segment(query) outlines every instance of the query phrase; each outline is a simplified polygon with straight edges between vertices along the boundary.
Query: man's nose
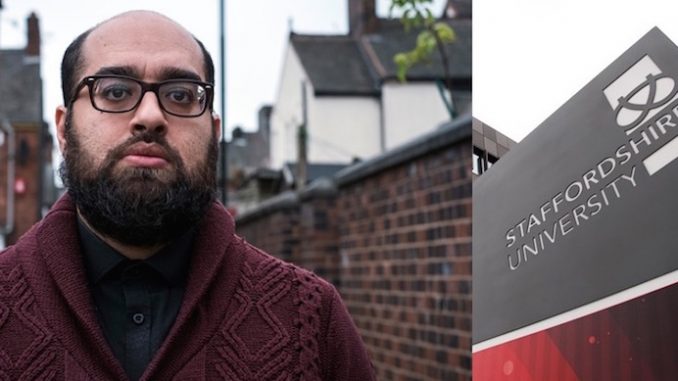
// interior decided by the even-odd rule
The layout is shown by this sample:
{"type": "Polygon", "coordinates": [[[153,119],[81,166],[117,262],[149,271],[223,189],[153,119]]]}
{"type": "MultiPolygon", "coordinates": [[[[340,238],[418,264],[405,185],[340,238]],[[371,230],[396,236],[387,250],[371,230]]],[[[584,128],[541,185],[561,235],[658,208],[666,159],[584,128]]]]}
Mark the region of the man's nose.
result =
{"type": "Polygon", "coordinates": [[[134,115],[131,122],[132,133],[141,132],[148,130],[152,130],[158,133],[165,134],[167,130],[167,120],[165,112],[162,109],[158,98],[155,93],[151,91],[147,91],[142,97],[141,101],[135,110],[133,110],[134,115]]]}

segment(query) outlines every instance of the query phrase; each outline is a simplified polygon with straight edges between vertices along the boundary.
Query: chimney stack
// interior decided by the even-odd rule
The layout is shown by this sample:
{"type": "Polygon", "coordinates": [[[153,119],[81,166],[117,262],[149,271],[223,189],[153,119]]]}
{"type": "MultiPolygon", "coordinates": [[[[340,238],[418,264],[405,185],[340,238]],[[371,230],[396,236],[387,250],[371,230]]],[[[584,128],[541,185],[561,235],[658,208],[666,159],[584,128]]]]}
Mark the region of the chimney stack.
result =
{"type": "Polygon", "coordinates": [[[357,36],[376,32],[379,28],[379,20],[376,14],[375,0],[348,0],[349,22],[349,33],[353,36],[357,36]]]}
{"type": "Polygon", "coordinates": [[[25,49],[25,53],[30,56],[40,56],[40,38],[39,21],[37,16],[34,12],[30,14],[27,20],[28,27],[27,38],[27,45],[25,49]]]}

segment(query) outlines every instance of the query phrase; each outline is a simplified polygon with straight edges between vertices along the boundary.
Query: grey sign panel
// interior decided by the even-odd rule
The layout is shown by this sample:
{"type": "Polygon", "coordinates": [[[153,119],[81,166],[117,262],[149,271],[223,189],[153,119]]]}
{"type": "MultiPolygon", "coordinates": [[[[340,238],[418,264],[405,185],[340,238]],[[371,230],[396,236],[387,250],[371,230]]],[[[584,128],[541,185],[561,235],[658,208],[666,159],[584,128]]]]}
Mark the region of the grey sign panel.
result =
{"type": "Polygon", "coordinates": [[[678,48],[656,27],[647,34],[567,102],[474,183],[473,248],[473,340],[476,344],[600,299],[678,269],[678,99],[678,48]]]}

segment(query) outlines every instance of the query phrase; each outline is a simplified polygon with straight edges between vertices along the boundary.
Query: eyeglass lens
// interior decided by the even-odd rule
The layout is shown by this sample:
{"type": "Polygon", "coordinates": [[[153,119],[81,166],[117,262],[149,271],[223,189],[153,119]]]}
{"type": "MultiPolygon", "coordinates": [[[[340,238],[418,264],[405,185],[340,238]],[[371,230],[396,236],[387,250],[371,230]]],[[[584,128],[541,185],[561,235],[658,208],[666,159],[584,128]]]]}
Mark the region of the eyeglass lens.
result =
{"type": "MultiPolygon", "coordinates": [[[[141,83],[126,78],[105,77],[96,79],[92,85],[92,98],[95,107],[103,111],[114,112],[123,112],[130,111],[138,105],[144,93],[141,83]]],[[[156,93],[162,108],[169,113],[185,116],[193,116],[201,114],[205,109],[207,98],[206,88],[197,83],[178,81],[168,81],[159,86],[156,93]]]]}

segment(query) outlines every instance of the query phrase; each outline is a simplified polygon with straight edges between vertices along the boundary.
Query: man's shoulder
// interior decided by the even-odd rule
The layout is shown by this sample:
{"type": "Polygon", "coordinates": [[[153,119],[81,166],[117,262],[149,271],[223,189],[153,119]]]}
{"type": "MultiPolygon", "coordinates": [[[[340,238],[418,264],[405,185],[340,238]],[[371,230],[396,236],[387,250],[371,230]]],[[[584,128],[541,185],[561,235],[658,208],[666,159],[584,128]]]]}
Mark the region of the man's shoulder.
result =
{"type": "Polygon", "coordinates": [[[239,238],[245,258],[244,264],[245,272],[250,272],[249,276],[263,273],[272,275],[280,280],[291,281],[296,285],[305,288],[311,288],[315,291],[324,294],[334,294],[336,291],[333,285],[311,271],[273,255],[239,238]]]}
{"type": "Polygon", "coordinates": [[[13,267],[17,262],[17,258],[15,246],[10,246],[0,251],[0,272],[5,268],[13,267]]]}
{"type": "Polygon", "coordinates": [[[0,268],[10,266],[17,263],[20,255],[34,251],[37,246],[36,233],[38,226],[41,222],[39,222],[25,233],[13,244],[0,251],[0,268]]]}
{"type": "Polygon", "coordinates": [[[37,246],[35,238],[32,234],[26,233],[18,241],[18,242],[0,251],[0,283],[16,283],[19,276],[23,276],[22,263],[25,262],[26,257],[32,254],[37,246]]]}
{"type": "Polygon", "coordinates": [[[66,195],[60,198],[43,218],[35,224],[18,239],[16,243],[6,248],[0,252],[0,257],[11,255],[18,251],[29,250],[35,246],[38,236],[45,225],[53,225],[57,227],[63,227],[64,222],[67,220],[75,221],[75,209],[69,197],[66,195]]]}

